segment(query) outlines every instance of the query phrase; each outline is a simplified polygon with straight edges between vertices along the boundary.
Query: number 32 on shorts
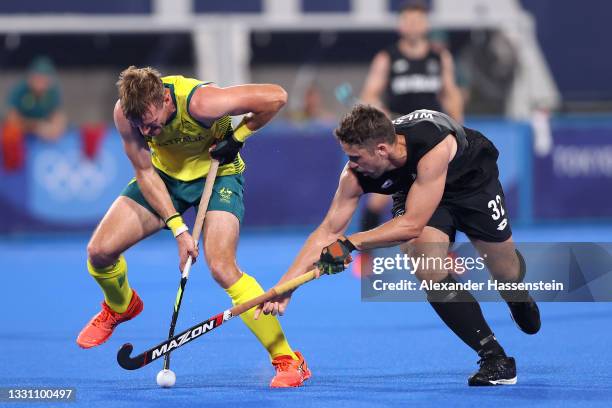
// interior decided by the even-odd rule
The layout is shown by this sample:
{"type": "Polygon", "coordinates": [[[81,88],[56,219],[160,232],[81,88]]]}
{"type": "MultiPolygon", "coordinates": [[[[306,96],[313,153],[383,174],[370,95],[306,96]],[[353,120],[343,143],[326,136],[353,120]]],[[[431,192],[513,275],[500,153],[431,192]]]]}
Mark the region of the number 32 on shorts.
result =
{"type": "MultiPolygon", "coordinates": [[[[493,214],[491,216],[494,221],[497,221],[505,215],[505,209],[503,208],[502,201],[500,195],[496,195],[495,199],[488,202],[488,208],[492,210],[493,214]]],[[[497,230],[501,231],[505,229],[508,223],[507,217],[502,220],[497,226],[497,230]]]]}

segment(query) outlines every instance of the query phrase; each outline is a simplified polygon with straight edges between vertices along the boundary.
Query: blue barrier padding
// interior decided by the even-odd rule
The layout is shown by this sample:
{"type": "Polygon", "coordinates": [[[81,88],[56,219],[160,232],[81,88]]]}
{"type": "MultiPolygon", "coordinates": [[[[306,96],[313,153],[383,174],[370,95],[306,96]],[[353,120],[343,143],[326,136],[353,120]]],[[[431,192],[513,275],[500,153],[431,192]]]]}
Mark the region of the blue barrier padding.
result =
{"type": "Polygon", "coordinates": [[[551,118],[551,128],[554,129],[579,128],[585,128],[589,129],[598,128],[603,128],[607,129],[612,128],[612,116],[608,114],[582,114],[578,115],[566,114],[562,116],[557,116],[553,115],[551,118]]]}
{"type": "Polygon", "coordinates": [[[588,219],[612,217],[612,194],[609,187],[612,183],[612,128],[596,125],[587,127],[580,123],[579,126],[564,127],[556,125],[552,130],[553,145],[550,151],[542,155],[534,155],[534,216],[539,220],[566,220],[576,218],[588,219]]]}
{"type": "Polygon", "coordinates": [[[221,1],[199,0],[195,0],[193,4],[194,10],[197,13],[257,13],[262,12],[262,0],[243,0],[221,1]]]}
{"type": "Polygon", "coordinates": [[[132,0],[128,1],[120,0],[91,1],[73,0],[21,0],[19,1],[4,1],[0,2],[0,14],[65,13],[96,14],[146,14],[151,13],[152,9],[151,0],[132,0]]]}
{"type": "MultiPolygon", "coordinates": [[[[554,119],[552,123],[554,144],[548,157],[534,157],[532,151],[532,136],[529,124],[504,120],[474,118],[467,121],[467,126],[477,129],[494,142],[500,152],[498,163],[501,181],[505,191],[507,209],[513,223],[528,224],[536,222],[575,219],[592,220],[612,218],[612,198],[608,195],[612,177],[607,152],[612,150],[612,122],[607,127],[605,118],[591,123],[586,119],[554,119]]],[[[26,166],[22,171],[8,172],[0,169],[0,210],[3,214],[0,232],[75,231],[83,230],[90,231],[97,224],[112,202],[133,176],[134,171],[123,151],[119,134],[110,126],[94,160],[85,158],[79,133],[72,129],[57,143],[48,143],[32,138],[28,140],[26,166]]],[[[245,191],[246,212],[243,226],[260,228],[317,225],[323,219],[337,187],[338,177],[346,160],[333,135],[334,123],[308,123],[296,126],[277,121],[251,137],[242,151],[247,164],[245,191]]]]}
{"type": "MultiPolygon", "coordinates": [[[[401,6],[405,3],[406,3],[406,0],[390,0],[389,3],[389,8],[391,11],[398,12],[401,6]]],[[[424,3],[429,7],[431,7],[432,0],[425,0],[424,3]]]]}
{"type": "Polygon", "coordinates": [[[325,0],[301,0],[302,12],[350,12],[351,8],[351,0],[337,0],[333,1],[325,0]]]}
{"type": "Polygon", "coordinates": [[[245,201],[246,213],[244,222],[245,226],[288,225],[318,224],[324,217],[336,189],[339,175],[345,161],[344,157],[332,133],[332,127],[321,126],[316,133],[300,127],[282,127],[278,126],[259,132],[249,139],[245,146],[243,155],[247,163],[247,169],[245,175],[245,201]]]}

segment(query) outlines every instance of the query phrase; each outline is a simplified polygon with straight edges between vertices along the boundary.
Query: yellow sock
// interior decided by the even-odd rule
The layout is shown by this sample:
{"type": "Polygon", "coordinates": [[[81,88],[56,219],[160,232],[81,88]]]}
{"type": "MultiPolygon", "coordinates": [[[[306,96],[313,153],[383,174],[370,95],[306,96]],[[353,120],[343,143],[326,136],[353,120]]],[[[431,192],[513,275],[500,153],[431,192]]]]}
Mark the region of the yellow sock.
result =
{"type": "MultiPolygon", "coordinates": [[[[254,314],[255,308],[252,308],[239,316],[267,350],[269,352],[271,359],[281,355],[288,355],[297,360],[299,360],[289,345],[286,339],[279,322],[275,316],[265,315],[261,315],[258,320],[254,320],[254,314]]],[[[242,303],[264,293],[263,289],[255,279],[243,272],[242,277],[230,287],[226,291],[231,298],[234,305],[242,303]]]]}
{"type": "Polygon", "coordinates": [[[132,296],[132,290],[129,285],[127,277],[127,264],[122,254],[118,261],[114,264],[108,267],[102,268],[95,268],[87,259],[87,265],[89,273],[97,282],[101,288],[104,294],[106,304],[113,310],[118,313],[122,313],[126,311],[132,296]]]}

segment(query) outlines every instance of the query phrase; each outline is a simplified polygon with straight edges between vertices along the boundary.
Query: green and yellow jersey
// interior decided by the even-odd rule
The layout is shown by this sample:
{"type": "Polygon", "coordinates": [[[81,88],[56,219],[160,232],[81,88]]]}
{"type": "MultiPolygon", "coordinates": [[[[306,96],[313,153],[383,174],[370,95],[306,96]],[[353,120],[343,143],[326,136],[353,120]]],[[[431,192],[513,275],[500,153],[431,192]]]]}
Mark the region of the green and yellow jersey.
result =
{"type": "MultiPolygon", "coordinates": [[[[189,112],[189,105],[191,98],[198,87],[207,86],[211,83],[177,75],[162,77],[164,87],[169,89],[176,109],[175,113],[171,116],[159,135],[152,137],[145,137],[151,152],[152,162],[155,167],[173,178],[184,181],[189,181],[206,176],[210,167],[211,161],[209,149],[216,141],[224,137],[228,132],[232,132],[231,117],[227,116],[218,119],[209,127],[197,121],[189,112]]],[[[246,165],[239,154],[233,162],[219,168],[218,175],[222,176],[242,173],[246,165]]]]}

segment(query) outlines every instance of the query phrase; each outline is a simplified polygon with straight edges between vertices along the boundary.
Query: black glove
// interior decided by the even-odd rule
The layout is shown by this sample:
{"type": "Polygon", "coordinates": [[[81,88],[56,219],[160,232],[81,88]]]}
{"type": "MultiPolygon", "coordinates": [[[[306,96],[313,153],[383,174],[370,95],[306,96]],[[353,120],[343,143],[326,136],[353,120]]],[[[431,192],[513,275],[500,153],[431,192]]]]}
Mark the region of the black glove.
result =
{"type": "Polygon", "coordinates": [[[335,274],[341,272],[346,269],[346,267],[352,260],[350,253],[357,248],[345,237],[342,238],[333,243],[322,250],[319,261],[314,264],[322,274],[335,274]]]}
{"type": "Polygon", "coordinates": [[[235,140],[233,136],[233,132],[228,132],[220,141],[216,143],[210,151],[210,156],[214,159],[218,160],[220,165],[224,165],[233,162],[244,144],[245,143],[235,140]]]}

